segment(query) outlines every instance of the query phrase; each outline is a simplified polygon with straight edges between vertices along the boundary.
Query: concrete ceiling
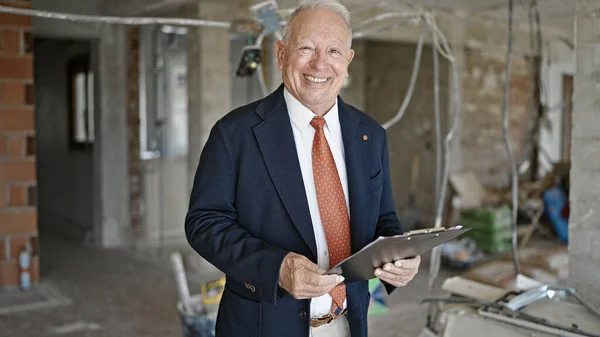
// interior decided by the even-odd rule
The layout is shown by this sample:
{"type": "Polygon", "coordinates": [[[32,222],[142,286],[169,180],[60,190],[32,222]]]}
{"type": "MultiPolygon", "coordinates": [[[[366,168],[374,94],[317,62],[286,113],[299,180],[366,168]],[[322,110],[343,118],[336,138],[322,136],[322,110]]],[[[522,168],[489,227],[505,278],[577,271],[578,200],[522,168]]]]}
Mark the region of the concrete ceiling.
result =
{"type": "MultiPolygon", "coordinates": [[[[508,6],[508,0],[413,0],[411,1],[425,8],[430,8],[437,3],[440,10],[451,12],[459,12],[502,20],[507,20],[508,6]]],[[[126,1],[118,0],[101,0],[106,13],[115,14],[121,14],[129,12],[125,9],[135,9],[136,15],[181,6],[186,4],[204,1],[209,2],[228,3],[236,7],[257,3],[265,0],[130,0],[126,1]]],[[[575,0],[538,0],[542,27],[547,28],[553,28],[572,36],[574,31],[574,24],[575,0]]],[[[514,19],[516,24],[528,24],[528,7],[531,0],[514,0],[514,19]]],[[[352,10],[382,2],[381,0],[339,0],[352,10]]],[[[277,0],[280,8],[285,8],[301,2],[303,0],[277,0]]],[[[391,4],[406,4],[410,1],[402,0],[387,0],[391,4]]]]}
{"type": "MultiPolygon", "coordinates": [[[[437,3],[440,10],[453,11],[493,18],[500,20],[507,20],[508,8],[508,0],[413,0],[414,3],[426,8],[430,8],[437,3]]],[[[543,27],[552,27],[570,34],[574,31],[575,0],[538,0],[538,6],[540,13],[540,20],[543,27]]],[[[528,24],[528,9],[530,0],[514,0],[514,21],[518,24],[528,24]]],[[[355,9],[364,6],[381,2],[381,0],[340,0],[348,6],[355,9]]],[[[390,0],[389,3],[408,3],[408,1],[396,0],[390,0]]]]}

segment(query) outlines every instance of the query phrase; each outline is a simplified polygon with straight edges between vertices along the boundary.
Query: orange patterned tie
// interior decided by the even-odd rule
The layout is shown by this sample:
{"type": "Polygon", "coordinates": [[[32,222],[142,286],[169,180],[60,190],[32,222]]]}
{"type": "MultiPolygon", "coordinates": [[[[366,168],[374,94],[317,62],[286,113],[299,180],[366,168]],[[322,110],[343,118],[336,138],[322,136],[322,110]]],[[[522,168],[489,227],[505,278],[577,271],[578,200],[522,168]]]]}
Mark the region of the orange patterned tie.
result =
{"type": "MultiPolygon", "coordinates": [[[[310,123],[316,130],[313,142],[312,155],[312,162],[318,205],[327,243],[329,254],[329,263],[331,268],[351,255],[351,241],[349,216],[344,193],[335,162],[324,132],[325,118],[316,116],[310,123]]],[[[343,284],[336,287],[329,292],[333,300],[331,311],[332,316],[337,317],[342,313],[343,305],[346,295],[346,286],[343,284]]]]}

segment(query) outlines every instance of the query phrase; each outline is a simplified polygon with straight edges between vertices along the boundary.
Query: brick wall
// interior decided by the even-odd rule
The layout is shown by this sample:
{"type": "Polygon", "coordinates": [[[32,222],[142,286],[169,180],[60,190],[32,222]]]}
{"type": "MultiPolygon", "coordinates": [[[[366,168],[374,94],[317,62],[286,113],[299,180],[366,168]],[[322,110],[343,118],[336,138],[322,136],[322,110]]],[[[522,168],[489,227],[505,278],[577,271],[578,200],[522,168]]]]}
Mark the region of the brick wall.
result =
{"type": "Polygon", "coordinates": [[[139,237],[143,235],[145,231],[142,221],[142,209],[143,201],[141,193],[141,183],[140,136],[139,99],[139,51],[140,29],[137,27],[128,29],[127,91],[128,95],[127,97],[128,151],[128,166],[130,189],[130,206],[131,226],[135,237],[139,237]]]}
{"type": "MultiPolygon", "coordinates": [[[[31,18],[0,13],[0,288],[19,284],[17,257],[20,248],[28,242],[32,244],[34,254],[32,275],[35,282],[39,279],[39,259],[37,251],[37,202],[34,113],[33,70],[33,42],[31,32],[31,18]]],[[[30,8],[29,1],[0,0],[0,4],[30,8]]]]}
{"type": "MultiPolygon", "coordinates": [[[[491,187],[507,185],[510,172],[509,160],[504,146],[502,124],[502,102],[504,90],[505,55],[501,54],[486,53],[480,50],[469,49],[465,50],[465,70],[462,76],[463,95],[462,136],[462,149],[464,170],[473,172],[483,184],[491,187]]],[[[516,55],[512,58],[509,103],[509,133],[515,156],[519,160],[525,145],[528,141],[528,129],[533,118],[532,101],[532,91],[530,65],[525,57],[516,55]]]]}

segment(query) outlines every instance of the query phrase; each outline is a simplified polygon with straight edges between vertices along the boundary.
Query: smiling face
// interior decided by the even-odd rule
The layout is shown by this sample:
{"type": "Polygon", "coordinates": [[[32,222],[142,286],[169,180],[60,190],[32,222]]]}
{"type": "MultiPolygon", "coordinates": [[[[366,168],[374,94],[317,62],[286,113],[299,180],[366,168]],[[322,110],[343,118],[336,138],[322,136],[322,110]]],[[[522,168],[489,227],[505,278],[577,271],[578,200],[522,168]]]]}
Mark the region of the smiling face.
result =
{"type": "Polygon", "coordinates": [[[295,17],[291,23],[288,42],[280,41],[275,42],[275,49],[278,60],[278,68],[282,70],[284,87],[304,105],[316,114],[322,116],[333,106],[344,81],[348,74],[348,67],[354,55],[354,51],[349,48],[349,30],[344,21],[340,16],[326,9],[316,9],[301,13],[295,17]]]}

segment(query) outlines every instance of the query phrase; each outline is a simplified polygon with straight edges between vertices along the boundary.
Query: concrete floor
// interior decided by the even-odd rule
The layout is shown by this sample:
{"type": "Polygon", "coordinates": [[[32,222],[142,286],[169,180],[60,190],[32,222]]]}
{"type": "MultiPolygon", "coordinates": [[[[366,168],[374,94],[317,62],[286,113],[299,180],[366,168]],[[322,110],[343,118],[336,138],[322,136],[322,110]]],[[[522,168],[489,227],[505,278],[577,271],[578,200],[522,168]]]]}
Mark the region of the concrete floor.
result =
{"type": "MultiPolygon", "coordinates": [[[[90,247],[80,247],[43,236],[41,246],[43,259],[41,263],[43,282],[39,289],[50,289],[68,299],[70,303],[17,313],[0,315],[0,337],[39,337],[43,336],[92,337],[150,337],[181,336],[180,326],[175,306],[177,295],[167,254],[144,254],[113,250],[102,250],[90,247]]],[[[425,322],[426,306],[419,304],[427,289],[427,258],[425,257],[420,273],[408,286],[395,292],[388,300],[391,309],[386,315],[369,317],[370,335],[380,337],[417,337],[425,322]]],[[[442,278],[449,276],[451,272],[441,270],[442,278]]],[[[192,282],[191,287],[193,291],[198,286],[192,282]]],[[[0,301],[7,296],[0,293],[0,301]]]]}

